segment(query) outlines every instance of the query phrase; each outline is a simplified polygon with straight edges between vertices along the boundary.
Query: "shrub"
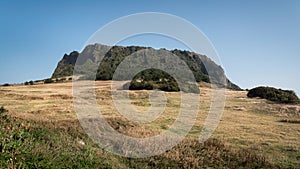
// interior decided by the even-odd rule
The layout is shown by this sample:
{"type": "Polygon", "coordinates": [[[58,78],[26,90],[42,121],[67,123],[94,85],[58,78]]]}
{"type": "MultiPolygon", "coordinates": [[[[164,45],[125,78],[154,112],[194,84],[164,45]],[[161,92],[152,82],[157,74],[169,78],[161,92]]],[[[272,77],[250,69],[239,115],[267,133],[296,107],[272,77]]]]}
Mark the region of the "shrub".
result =
{"type": "Polygon", "coordinates": [[[289,123],[300,124],[300,120],[294,119],[282,119],[277,122],[280,122],[289,123]]]}
{"type": "Polygon", "coordinates": [[[53,83],[54,82],[50,77],[49,79],[45,79],[44,82],[45,84],[49,83],[53,83]]]}
{"type": "Polygon", "coordinates": [[[144,90],[142,89],[148,90],[152,90],[154,89],[153,82],[151,81],[148,82],[144,81],[139,82],[135,80],[131,83],[130,82],[129,90],[144,90]]]}
{"type": "Polygon", "coordinates": [[[170,91],[168,92],[175,91],[180,91],[180,89],[177,83],[175,82],[177,81],[171,81],[169,82],[164,82],[160,84],[159,89],[163,91],[170,91]]]}
{"type": "Polygon", "coordinates": [[[123,85],[123,89],[136,90],[151,90],[158,89],[163,91],[172,92],[176,92],[183,90],[181,91],[188,93],[199,93],[199,89],[197,85],[187,84],[189,83],[181,85],[182,89],[180,90],[180,89],[176,81],[144,81],[134,80],[132,81],[127,83],[123,85]]]}
{"type": "Polygon", "coordinates": [[[1,106],[0,109],[0,114],[2,114],[8,110],[4,109],[4,108],[5,107],[1,106]]]}
{"type": "Polygon", "coordinates": [[[56,82],[62,82],[66,81],[66,78],[64,77],[60,78],[56,78],[55,81],[56,82]]]}
{"type": "Polygon", "coordinates": [[[10,84],[6,83],[1,86],[10,86],[10,84]]]}
{"type": "MultiPolygon", "coordinates": [[[[161,70],[155,69],[147,69],[137,74],[130,83],[126,83],[123,87],[123,89],[136,90],[151,90],[158,89],[164,91],[171,92],[175,92],[180,91],[179,85],[178,85],[176,80],[171,76],[167,73],[161,70]]],[[[199,90],[197,85],[196,84],[194,85],[190,83],[185,83],[181,85],[181,89],[183,92],[192,93],[199,93],[199,90]]]]}
{"type": "Polygon", "coordinates": [[[299,99],[295,93],[294,91],[288,90],[277,89],[272,87],[257,87],[250,90],[249,91],[247,95],[249,98],[258,97],[272,101],[280,103],[286,103],[295,104],[299,103],[299,99]]]}

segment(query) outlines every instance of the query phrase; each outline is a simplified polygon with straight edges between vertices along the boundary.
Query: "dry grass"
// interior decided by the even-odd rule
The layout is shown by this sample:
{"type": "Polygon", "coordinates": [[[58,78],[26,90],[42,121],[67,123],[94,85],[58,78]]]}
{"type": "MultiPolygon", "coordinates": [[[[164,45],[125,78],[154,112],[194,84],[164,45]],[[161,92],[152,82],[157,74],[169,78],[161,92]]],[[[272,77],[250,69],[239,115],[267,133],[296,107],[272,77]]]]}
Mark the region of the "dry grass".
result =
{"type": "MultiPolygon", "coordinates": [[[[250,99],[246,97],[246,91],[226,91],[226,106],[222,118],[216,131],[214,132],[212,137],[220,140],[229,146],[235,149],[248,148],[259,154],[265,155],[271,162],[280,163],[283,165],[293,164],[295,167],[300,159],[300,128],[299,123],[288,123],[293,121],[300,122],[300,105],[291,105],[275,104],[259,99],[250,99]],[[282,123],[285,118],[287,123],[282,123]]],[[[0,87],[0,105],[3,106],[11,112],[23,118],[37,121],[54,122],[62,124],[67,121],[74,121],[77,117],[73,107],[72,87],[72,83],[61,83],[27,86],[16,86],[0,87]]],[[[180,105],[180,97],[179,93],[166,93],[167,105],[165,112],[152,122],[144,124],[139,124],[131,122],[118,113],[112,101],[110,87],[110,81],[96,81],[96,94],[98,103],[101,107],[101,111],[111,126],[122,133],[135,137],[146,137],[155,135],[170,127],[178,115],[178,109],[180,105]]],[[[210,87],[206,84],[200,84],[201,102],[201,107],[195,124],[190,132],[189,137],[194,138],[198,138],[209,109],[210,101],[210,87]]],[[[149,91],[130,91],[130,98],[132,99],[133,107],[139,110],[147,110],[150,105],[148,99],[149,91]]]]}

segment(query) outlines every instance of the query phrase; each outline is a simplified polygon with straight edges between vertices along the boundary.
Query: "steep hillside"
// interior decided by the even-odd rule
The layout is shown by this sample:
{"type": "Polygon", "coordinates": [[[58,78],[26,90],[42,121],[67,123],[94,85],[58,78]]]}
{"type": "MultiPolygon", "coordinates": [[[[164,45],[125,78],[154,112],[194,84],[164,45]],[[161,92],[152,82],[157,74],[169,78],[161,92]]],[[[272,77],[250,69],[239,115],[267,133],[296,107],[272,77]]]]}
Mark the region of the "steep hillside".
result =
{"type": "MultiPolygon", "coordinates": [[[[227,88],[238,90],[241,90],[238,86],[234,84],[224,76],[224,71],[221,66],[218,65],[210,59],[207,56],[188,51],[177,50],[177,49],[169,51],[165,49],[161,49],[157,50],[149,47],[131,46],[126,47],[120,46],[115,46],[111,47],[99,44],[92,45],[88,45],[80,54],[81,56],[81,60],[76,62],[82,65],[90,65],[98,62],[99,58],[103,57],[103,59],[99,66],[96,76],[96,80],[111,80],[115,71],[118,66],[124,59],[126,57],[140,50],[145,49],[149,49],[155,52],[165,51],[174,54],[184,61],[192,72],[197,82],[211,82],[212,79],[208,77],[209,72],[216,81],[227,81],[227,88]],[[110,49],[106,54],[101,52],[107,49],[110,49]],[[214,71],[207,72],[206,67],[214,71]]],[[[75,63],[79,55],[79,52],[74,51],[68,55],[66,53],[58,64],[51,78],[57,78],[67,76],[71,76],[73,72],[75,63]]],[[[161,76],[162,72],[160,71],[147,70],[142,74],[150,74],[153,76],[161,76]]],[[[138,77],[146,78],[140,75],[139,74],[138,77]]],[[[81,73],[86,75],[86,72],[81,73]]],[[[89,76],[84,78],[90,78],[89,76]]]]}
{"type": "Polygon", "coordinates": [[[57,67],[54,72],[52,76],[52,78],[57,78],[62,77],[69,76],[73,74],[74,66],[79,55],[80,54],[76,51],[74,51],[69,54],[65,54],[62,59],[58,64],[57,67]]]}

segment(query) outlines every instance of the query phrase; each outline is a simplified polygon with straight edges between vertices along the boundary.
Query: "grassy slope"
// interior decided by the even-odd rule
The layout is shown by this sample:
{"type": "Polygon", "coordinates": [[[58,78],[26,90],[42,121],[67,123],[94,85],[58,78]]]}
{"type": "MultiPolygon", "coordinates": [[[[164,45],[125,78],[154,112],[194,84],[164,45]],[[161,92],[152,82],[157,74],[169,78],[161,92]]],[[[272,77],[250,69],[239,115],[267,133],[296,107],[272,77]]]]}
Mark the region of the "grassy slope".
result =
{"type": "MultiPolygon", "coordinates": [[[[298,123],[282,123],[277,121],[285,119],[300,120],[300,106],[281,105],[269,103],[263,100],[246,98],[246,92],[227,91],[226,107],[221,122],[212,137],[218,140],[213,139],[204,144],[196,143],[197,135],[198,137],[209,107],[209,88],[201,87],[201,109],[196,123],[185,141],[165,154],[147,159],[128,159],[113,155],[98,148],[82,131],[76,119],[72,104],[72,83],[60,83],[54,84],[27,86],[20,86],[0,87],[0,105],[4,105],[10,115],[17,115],[33,124],[30,131],[33,141],[32,145],[33,149],[28,150],[28,154],[20,153],[29,160],[26,164],[54,167],[84,167],[101,166],[111,168],[131,168],[160,167],[164,168],[168,166],[177,167],[189,167],[210,166],[216,168],[235,168],[239,166],[252,167],[258,165],[270,168],[276,165],[286,168],[296,168],[299,164],[300,145],[299,141],[300,131],[298,123]],[[85,141],[85,145],[78,144],[81,140],[85,141]]],[[[165,113],[153,122],[142,126],[130,124],[117,113],[110,98],[109,81],[104,82],[96,82],[97,86],[96,92],[99,104],[102,108],[103,112],[110,124],[121,132],[133,136],[144,136],[155,135],[172,124],[178,112],[179,100],[179,93],[167,93],[168,102],[165,113]]],[[[132,91],[130,95],[137,109],[146,109],[149,104],[147,97],[149,91],[132,91]]],[[[1,164],[5,167],[6,161],[1,160],[1,164]]]]}

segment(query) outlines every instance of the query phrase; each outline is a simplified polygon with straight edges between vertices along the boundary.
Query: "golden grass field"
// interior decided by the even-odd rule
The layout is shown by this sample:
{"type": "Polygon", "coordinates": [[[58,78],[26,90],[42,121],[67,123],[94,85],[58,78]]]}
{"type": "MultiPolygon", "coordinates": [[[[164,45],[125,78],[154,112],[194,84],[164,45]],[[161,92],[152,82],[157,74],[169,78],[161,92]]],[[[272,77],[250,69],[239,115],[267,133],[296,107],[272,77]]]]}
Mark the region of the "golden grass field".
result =
{"type": "MultiPolygon", "coordinates": [[[[226,90],[226,105],[220,122],[212,137],[220,140],[227,145],[235,149],[247,148],[252,150],[259,154],[266,156],[269,161],[285,165],[293,163],[295,167],[299,165],[300,157],[300,105],[293,105],[277,104],[261,99],[250,99],[246,97],[247,91],[236,91],[226,90]],[[289,121],[295,121],[295,123],[289,123],[289,121]]],[[[72,82],[67,82],[63,83],[42,84],[34,85],[19,85],[4,87],[0,87],[0,106],[4,106],[10,112],[22,118],[37,121],[48,121],[55,122],[76,120],[77,116],[74,110],[72,92],[72,82]]],[[[180,96],[178,92],[166,92],[167,106],[164,113],[153,122],[139,125],[130,122],[120,115],[114,107],[111,96],[110,85],[112,81],[95,81],[97,102],[101,108],[102,113],[112,126],[117,122],[122,122],[125,126],[117,127],[118,131],[135,137],[144,137],[157,134],[171,125],[177,116],[180,103],[180,96]]],[[[210,103],[210,90],[209,85],[200,83],[201,102],[201,107],[195,124],[187,137],[198,138],[209,109],[210,103]]],[[[132,102],[136,109],[143,110],[150,106],[148,98],[150,91],[130,91],[130,95],[132,102]]]]}

